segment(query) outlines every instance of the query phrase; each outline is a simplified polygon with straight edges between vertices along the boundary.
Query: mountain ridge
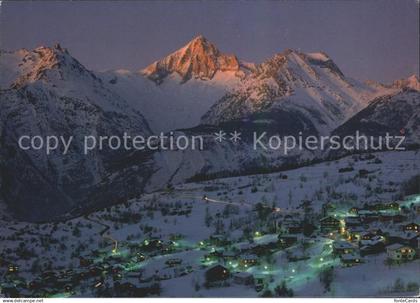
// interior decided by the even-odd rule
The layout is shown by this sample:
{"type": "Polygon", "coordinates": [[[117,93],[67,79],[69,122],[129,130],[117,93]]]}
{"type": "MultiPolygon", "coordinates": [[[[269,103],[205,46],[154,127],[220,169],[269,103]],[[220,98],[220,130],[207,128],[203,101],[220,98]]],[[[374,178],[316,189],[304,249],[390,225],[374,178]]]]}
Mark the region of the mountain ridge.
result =
{"type": "Polygon", "coordinates": [[[173,73],[178,73],[181,77],[183,83],[192,78],[208,79],[212,79],[216,72],[223,72],[227,71],[236,72],[240,71],[240,63],[236,56],[222,53],[218,48],[204,37],[201,34],[189,42],[183,47],[170,54],[162,59],[156,61],[142,70],[140,72],[156,83],[160,84],[164,78],[173,73]]]}
{"type": "MultiPolygon", "coordinates": [[[[19,53],[24,64],[20,66],[22,73],[13,82],[11,77],[2,78],[1,100],[0,104],[1,156],[0,170],[2,182],[0,191],[9,208],[19,217],[31,220],[53,217],[85,202],[88,195],[93,201],[96,195],[105,191],[99,188],[94,195],[90,193],[91,188],[96,186],[114,170],[113,164],[128,155],[125,151],[96,152],[88,155],[83,154],[83,136],[120,135],[124,132],[147,135],[151,134],[148,124],[140,112],[130,107],[122,97],[107,88],[101,80],[60,47],[52,48],[41,47],[31,52],[25,51],[19,53]],[[24,136],[39,136],[43,138],[49,135],[74,137],[71,151],[65,156],[59,148],[47,155],[44,150],[23,150],[17,144],[19,137],[24,136]],[[27,66],[35,67],[31,70],[27,70],[27,66]]],[[[116,201],[121,198],[118,185],[114,182],[114,197],[110,195],[101,201],[116,201]]],[[[3,54],[1,59],[14,61],[13,54],[3,54]]],[[[148,169],[144,169],[143,176],[146,177],[148,169]]]]}
{"type": "MultiPolygon", "coordinates": [[[[416,77],[388,86],[367,85],[347,77],[326,53],[304,53],[290,48],[258,64],[246,63],[231,55],[225,55],[203,37],[198,37],[179,50],[169,55],[171,59],[150,68],[149,75],[138,72],[123,71],[95,72],[86,68],[59,45],[34,49],[0,53],[0,68],[5,71],[0,77],[2,101],[0,105],[1,162],[0,188],[6,202],[19,216],[34,220],[59,215],[71,209],[81,211],[120,202],[142,193],[160,189],[168,184],[184,182],[197,175],[216,174],[221,172],[265,169],[269,166],[279,167],[292,162],[304,163],[322,155],[310,151],[294,152],[287,156],[271,151],[254,151],[245,134],[255,129],[280,135],[297,133],[303,129],[306,135],[330,134],[341,124],[365,108],[375,98],[397,93],[418,82],[416,77]],[[16,139],[21,134],[40,135],[54,134],[99,135],[121,135],[123,131],[147,135],[176,130],[178,134],[204,134],[207,151],[138,152],[130,153],[120,152],[100,154],[94,153],[85,158],[73,153],[65,157],[54,154],[48,157],[41,153],[22,151],[16,148],[16,139]],[[237,129],[244,133],[244,141],[238,144],[214,145],[213,133],[220,129],[230,132],[237,129]]],[[[403,114],[402,121],[409,116],[403,114]]]]}

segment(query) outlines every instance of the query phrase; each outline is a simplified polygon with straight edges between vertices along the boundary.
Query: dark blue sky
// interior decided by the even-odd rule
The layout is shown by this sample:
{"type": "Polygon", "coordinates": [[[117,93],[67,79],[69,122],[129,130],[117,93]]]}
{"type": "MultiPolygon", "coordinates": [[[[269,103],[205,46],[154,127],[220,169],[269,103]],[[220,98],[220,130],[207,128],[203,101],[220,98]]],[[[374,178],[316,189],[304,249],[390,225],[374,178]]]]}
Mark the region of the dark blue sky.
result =
{"type": "Polygon", "coordinates": [[[222,51],[235,54],[245,61],[259,62],[286,48],[295,48],[305,52],[326,51],[347,75],[361,79],[372,79],[386,82],[418,73],[419,39],[418,0],[384,1],[336,1],[234,1],[225,2],[215,1],[182,1],[98,2],[94,1],[78,2],[53,1],[49,2],[2,2],[0,21],[1,48],[10,50],[24,47],[30,49],[40,45],[52,45],[58,41],[87,67],[97,70],[122,68],[139,69],[182,46],[196,35],[203,34],[222,51]]]}

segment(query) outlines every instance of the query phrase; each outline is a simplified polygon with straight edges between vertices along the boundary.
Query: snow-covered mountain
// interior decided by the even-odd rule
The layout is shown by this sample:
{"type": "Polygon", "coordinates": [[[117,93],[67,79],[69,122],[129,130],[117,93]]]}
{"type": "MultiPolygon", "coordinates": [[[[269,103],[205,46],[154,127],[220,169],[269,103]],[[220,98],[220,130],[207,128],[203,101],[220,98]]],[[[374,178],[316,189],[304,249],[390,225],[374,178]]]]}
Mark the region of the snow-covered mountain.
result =
{"type": "Polygon", "coordinates": [[[240,61],[233,55],[224,54],[214,45],[202,36],[198,36],[180,49],[153,63],[144,69],[135,72],[124,70],[108,71],[100,75],[112,90],[117,92],[130,102],[130,105],[142,111],[154,132],[158,132],[191,127],[198,125],[201,118],[217,100],[221,98],[229,91],[240,84],[241,80],[253,69],[254,65],[240,61]]]}
{"type": "Polygon", "coordinates": [[[344,76],[338,67],[326,53],[304,53],[294,50],[287,50],[272,57],[261,64],[247,63],[234,56],[222,53],[217,47],[202,36],[198,36],[183,47],[143,69],[135,72],[124,70],[109,71],[99,75],[109,87],[127,100],[135,108],[141,110],[154,132],[193,127],[201,123],[208,124],[215,124],[236,119],[242,119],[256,113],[276,111],[286,112],[297,116],[300,121],[307,121],[321,133],[327,133],[365,106],[368,101],[379,95],[391,92],[396,89],[389,87],[375,87],[360,83],[344,76]]]}
{"type": "MultiPolygon", "coordinates": [[[[287,167],[324,157],[324,151],[294,150],[285,155],[283,150],[273,150],[253,149],[251,136],[252,132],[283,136],[293,135],[297,138],[302,131],[303,136],[329,134],[338,126],[368,105],[371,99],[397,94],[401,89],[396,86],[375,86],[364,84],[344,76],[336,64],[324,53],[316,53],[306,54],[292,50],[288,50],[259,65],[253,65],[252,70],[243,77],[240,83],[219,100],[202,118],[202,125],[182,131],[186,134],[205,136],[205,151],[174,151],[160,154],[156,161],[165,168],[151,178],[165,178],[162,174],[170,174],[169,182],[178,183],[190,178],[195,179],[245,173],[266,171],[278,167],[287,167]],[[214,133],[223,130],[228,137],[235,130],[241,132],[241,142],[236,144],[228,141],[223,144],[214,144],[214,133]]],[[[401,119],[408,123],[407,116],[401,119]]]]}
{"type": "Polygon", "coordinates": [[[409,77],[404,79],[400,79],[393,82],[391,86],[391,87],[396,88],[400,88],[398,89],[405,88],[409,88],[415,90],[420,91],[420,84],[419,77],[416,75],[412,75],[409,77]]]}
{"type": "Polygon", "coordinates": [[[372,80],[365,81],[365,84],[377,91],[381,93],[375,97],[377,97],[385,94],[387,94],[383,92],[386,92],[390,90],[395,92],[403,88],[410,88],[416,90],[420,90],[420,84],[419,77],[414,74],[410,76],[409,77],[396,80],[389,84],[386,84],[382,83],[372,80]]]}
{"type": "MultiPolygon", "coordinates": [[[[375,93],[379,90],[345,77],[338,67],[326,53],[310,53],[306,54],[298,51],[290,49],[276,55],[268,60],[257,66],[254,72],[236,88],[221,99],[204,115],[202,122],[208,124],[216,124],[230,120],[247,118],[256,113],[279,111],[286,112],[300,120],[308,120],[312,126],[320,133],[327,133],[364,107],[375,93]]],[[[386,88],[380,88],[382,95],[386,88]]]]}
{"type": "MultiPolygon", "coordinates": [[[[345,76],[326,53],[304,53],[293,50],[287,50],[260,64],[245,63],[233,55],[224,54],[205,38],[199,36],[177,51],[139,71],[118,70],[98,73],[88,70],[59,45],[12,52],[0,51],[0,92],[2,101],[0,105],[0,180],[1,194],[11,210],[22,218],[33,220],[49,218],[70,211],[79,211],[120,202],[144,192],[160,189],[170,183],[180,183],[192,179],[265,171],[280,167],[291,166],[321,157],[322,153],[307,150],[290,152],[286,155],[280,151],[253,149],[250,132],[266,132],[272,135],[297,135],[302,131],[304,136],[327,134],[366,106],[371,99],[386,95],[390,98],[400,92],[402,87],[419,85],[416,77],[390,86],[360,83],[345,76]],[[203,135],[205,142],[205,150],[143,151],[93,151],[86,155],[81,154],[83,136],[115,135],[121,137],[125,131],[130,135],[144,135],[177,129],[176,135],[203,135]],[[47,155],[44,150],[27,151],[17,148],[16,141],[22,135],[48,135],[75,136],[71,151],[64,156],[62,148],[47,155]],[[224,144],[215,144],[214,133],[221,130],[226,133],[227,139],[224,144]],[[242,133],[242,140],[236,143],[229,141],[229,135],[236,130],[242,133]]],[[[416,116],[403,115],[404,127],[416,126],[416,116]]],[[[407,106],[415,106],[417,96],[407,98],[407,106]]]]}
{"type": "Polygon", "coordinates": [[[217,72],[234,72],[239,73],[244,67],[235,55],[229,55],[221,53],[217,48],[204,37],[201,35],[195,38],[182,48],[162,59],[153,63],[141,71],[142,73],[152,80],[159,84],[163,82],[164,78],[171,74],[176,73],[181,76],[183,82],[196,78],[204,80],[209,80],[213,78],[217,72]]]}
{"type": "MultiPolygon", "coordinates": [[[[22,50],[15,52],[2,52],[0,56],[1,68],[7,72],[1,74],[1,87],[0,120],[2,165],[1,170],[3,182],[1,191],[10,208],[19,216],[29,219],[45,219],[64,212],[82,203],[86,203],[86,199],[94,200],[95,193],[90,191],[113,171],[128,166],[119,162],[121,158],[126,157],[126,152],[105,150],[103,152],[93,151],[87,155],[83,154],[83,136],[117,135],[122,136],[123,132],[148,135],[150,131],[147,123],[139,112],[129,106],[124,99],[104,86],[101,79],[82,65],[64,49],[58,45],[53,48],[39,47],[32,51],[22,50]],[[74,136],[70,151],[64,156],[62,147],[47,154],[45,149],[35,150],[22,150],[17,145],[18,138],[24,135],[45,137],[49,135],[62,136],[67,140],[70,136],[74,136]]],[[[114,202],[121,197],[109,195],[107,199],[114,202]]],[[[147,174],[146,169],[138,178],[143,179],[147,174]]]]}
{"type": "Polygon", "coordinates": [[[301,131],[304,137],[311,135],[329,134],[332,130],[365,106],[373,96],[395,92],[397,89],[381,87],[375,88],[345,77],[335,63],[324,53],[316,53],[306,54],[292,50],[288,50],[254,67],[242,79],[240,83],[223,96],[202,118],[203,125],[183,131],[187,134],[202,135],[206,138],[206,147],[204,151],[176,151],[159,155],[168,165],[158,174],[160,178],[163,171],[172,172],[170,181],[175,183],[192,177],[198,179],[207,175],[218,176],[264,171],[279,167],[286,167],[322,157],[322,151],[300,150],[289,151],[287,155],[281,150],[253,149],[253,133],[284,136],[298,136],[301,131]],[[235,131],[239,131],[242,137],[240,143],[233,143],[228,140],[223,144],[214,144],[214,133],[223,130],[228,136],[235,131]]]}

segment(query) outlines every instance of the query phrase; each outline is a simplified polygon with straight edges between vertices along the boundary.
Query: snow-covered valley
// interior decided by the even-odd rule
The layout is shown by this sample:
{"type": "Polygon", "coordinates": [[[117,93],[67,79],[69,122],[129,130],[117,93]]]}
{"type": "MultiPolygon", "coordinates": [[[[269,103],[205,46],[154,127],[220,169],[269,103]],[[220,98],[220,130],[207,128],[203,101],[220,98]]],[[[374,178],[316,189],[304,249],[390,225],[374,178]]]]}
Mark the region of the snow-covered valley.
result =
{"type": "Polygon", "coordinates": [[[188,183],[145,195],[118,205],[66,221],[36,224],[1,220],[1,245],[0,266],[3,291],[29,296],[135,296],[221,297],[290,296],[396,296],[416,293],[419,284],[418,273],[420,265],[418,257],[405,261],[392,261],[390,249],[399,243],[403,246],[418,252],[418,232],[405,230],[410,223],[419,223],[420,195],[404,195],[404,184],[419,172],[420,154],[414,151],[357,155],[278,173],[236,177],[197,183],[188,183]],[[323,222],[326,217],[336,218],[341,225],[328,230],[323,222]],[[208,272],[218,270],[217,264],[230,273],[226,276],[215,273],[216,281],[208,272]],[[353,252],[346,255],[339,250],[343,245],[353,252]],[[379,243],[383,246],[377,250],[368,250],[379,243]],[[391,202],[396,202],[397,208],[387,208],[391,202]]]}

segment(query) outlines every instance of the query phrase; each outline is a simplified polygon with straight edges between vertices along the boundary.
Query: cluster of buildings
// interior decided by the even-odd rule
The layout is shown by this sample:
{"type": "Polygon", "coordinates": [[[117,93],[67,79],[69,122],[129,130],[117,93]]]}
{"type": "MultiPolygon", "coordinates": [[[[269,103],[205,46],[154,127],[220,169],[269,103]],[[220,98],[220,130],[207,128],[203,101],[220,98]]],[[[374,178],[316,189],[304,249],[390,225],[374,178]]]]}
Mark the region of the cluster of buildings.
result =
{"type": "Polygon", "coordinates": [[[387,253],[388,261],[395,262],[412,261],[420,254],[420,231],[419,224],[409,220],[417,217],[416,209],[407,209],[403,213],[399,203],[393,202],[391,203],[378,203],[360,208],[351,208],[346,216],[341,216],[334,214],[333,207],[328,207],[330,211],[327,216],[320,219],[320,229],[322,233],[336,240],[334,243],[334,253],[341,258],[343,265],[350,266],[363,262],[363,257],[370,254],[387,253]]]}
{"type": "Polygon", "coordinates": [[[213,234],[207,239],[199,242],[196,247],[182,247],[179,241],[156,238],[149,238],[142,241],[127,242],[123,244],[124,249],[116,253],[109,251],[93,251],[88,255],[80,257],[77,269],[46,271],[31,281],[26,281],[19,277],[19,267],[8,262],[5,283],[1,283],[2,291],[12,296],[47,297],[59,292],[72,294],[82,283],[90,285],[90,291],[95,296],[135,296],[139,297],[160,294],[160,281],[191,274],[196,268],[190,265],[191,260],[170,256],[175,253],[197,248],[204,252],[199,263],[204,273],[206,287],[226,286],[232,283],[254,287],[257,292],[267,287],[271,278],[269,272],[272,265],[264,261],[277,251],[284,250],[287,262],[295,262],[307,260],[312,257],[301,247],[315,242],[322,238],[329,238],[327,251],[332,259],[338,258],[343,267],[355,266],[366,262],[366,255],[385,253],[391,264],[415,260],[420,254],[420,226],[414,221],[419,217],[416,208],[402,207],[398,202],[370,204],[360,208],[353,207],[345,212],[336,210],[334,205],[327,203],[322,207],[322,217],[310,210],[310,202],[306,201],[302,206],[302,210],[295,214],[284,214],[276,212],[265,221],[266,227],[259,231],[253,230],[252,241],[236,241],[223,234],[213,234]],[[141,270],[141,264],[156,256],[166,256],[159,269],[146,275],[141,270]],[[269,231],[275,224],[275,233],[269,231]]]}
{"type": "Polygon", "coordinates": [[[5,282],[0,284],[1,291],[8,296],[15,297],[23,296],[28,297],[49,297],[57,294],[72,295],[83,285],[88,285],[87,291],[96,296],[137,296],[141,297],[156,294],[160,291],[159,281],[188,274],[192,271],[192,266],[184,265],[180,259],[170,259],[165,263],[166,269],[156,272],[148,277],[143,277],[138,270],[143,262],[154,256],[174,253],[179,249],[175,241],[165,241],[155,238],[151,238],[139,243],[126,243],[124,250],[116,252],[110,249],[96,250],[87,255],[79,256],[79,262],[73,269],[45,271],[28,282],[20,276],[19,268],[11,263],[7,267],[7,271],[4,278],[5,282]]]}
{"type": "MultiPolygon", "coordinates": [[[[256,289],[260,289],[264,283],[256,283],[256,277],[247,271],[250,267],[257,266],[262,267],[261,261],[262,257],[273,253],[279,250],[286,249],[287,262],[294,262],[310,259],[310,256],[301,249],[299,244],[308,243],[320,236],[332,239],[328,246],[332,253],[332,258],[338,258],[343,267],[349,267],[365,263],[365,256],[385,253],[390,264],[414,261],[420,254],[420,228],[418,223],[414,222],[419,217],[415,207],[403,209],[398,202],[371,204],[361,208],[351,208],[344,214],[336,210],[334,206],[330,204],[323,207],[323,217],[315,221],[313,228],[316,232],[311,235],[305,234],[305,224],[310,225],[305,217],[300,214],[292,216],[288,215],[282,216],[279,223],[281,232],[276,239],[251,243],[232,244],[229,240],[220,235],[213,236],[211,245],[221,247],[223,249],[210,252],[204,256],[204,261],[213,266],[208,269],[209,285],[217,285],[229,282],[251,285],[257,285],[256,289]]],[[[309,221],[314,222],[313,217],[309,221]]]]}

